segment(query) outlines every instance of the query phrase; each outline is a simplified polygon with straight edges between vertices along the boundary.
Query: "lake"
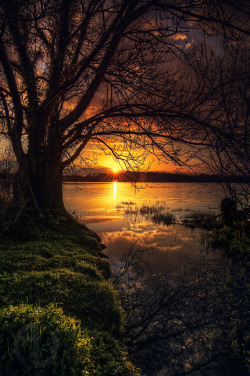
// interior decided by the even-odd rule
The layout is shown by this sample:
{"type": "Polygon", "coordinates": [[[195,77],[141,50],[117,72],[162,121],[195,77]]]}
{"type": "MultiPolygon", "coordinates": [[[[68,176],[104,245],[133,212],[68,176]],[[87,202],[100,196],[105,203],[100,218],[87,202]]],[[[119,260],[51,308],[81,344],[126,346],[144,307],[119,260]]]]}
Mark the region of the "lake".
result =
{"type": "Polygon", "coordinates": [[[226,196],[221,185],[209,183],[160,183],[135,186],[129,183],[113,182],[107,183],[64,184],[64,200],[66,208],[91,229],[97,232],[107,247],[104,252],[108,257],[113,272],[111,280],[118,291],[125,314],[125,335],[124,340],[135,364],[148,376],[204,375],[211,376],[226,376],[223,370],[225,366],[224,360],[221,356],[223,348],[230,348],[232,335],[230,323],[234,320],[235,311],[240,316],[240,306],[246,298],[238,298],[246,288],[238,288],[242,282],[240,278],[245,272],[239,271],[237,264],[223,257],[222,252],[209,249],[208,231],[186,227],[184,223],[185,218],[196,211],[219,213],[221,199],[226,196]],[[231,280],[236,288],[232,289],[231,280]]]}
{"type": "Polygon", "coordinates": [[[202,231],[198,229],[190,229],[181,224],[182,220],[191,212],[196,211],[219,213],[220,203],[225,194],[221,185],[210,183],[162,183],[134,184],[119,182],[109,183],[64,183],[64,200],[66,208],[77,217],[79,221],[86,223],[89,228],[97,232],[106,246],[105,254],[109,257],[111,265],[114,271],[121,266],[121,261],[124,253],[132,247],[148,250],[148,258],[152,273],[165,273],[170,270],[175,271],[180,264],[181,259],[195,255],[200,252],[202,231]],[[153,222],[150,216],[145,214],[141,208],[147,207],[173,214],[177,223],[168,225],[153,222]]]}

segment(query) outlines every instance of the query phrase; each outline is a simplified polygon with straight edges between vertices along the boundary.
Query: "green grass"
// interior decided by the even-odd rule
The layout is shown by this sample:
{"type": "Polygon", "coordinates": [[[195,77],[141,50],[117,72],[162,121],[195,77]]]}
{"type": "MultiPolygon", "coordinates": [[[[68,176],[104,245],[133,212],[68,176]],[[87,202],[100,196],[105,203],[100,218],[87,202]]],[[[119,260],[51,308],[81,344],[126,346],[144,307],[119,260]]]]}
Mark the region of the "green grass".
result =
{"type": "Polygon", "coordinates": [[[47,376],[54,375],[67,376],[86,375],[109,376],[113,375],[126,376],[139,374],[134,366],[127,360],[127,355],[120,343],[108,333],[95,330],[82,329],[80,322],[68,317],[63,314],[63,311],[52,304],[44,308],[24,304],[26,305],[10,306],[0,310],[0,374],[6,376],[18,376],[22,375],[47,376]]]}
{"type": "Polygon", "coordinates": [[[101,275],[108,278],[110,273],[109,266],[107,261],[99,257],[99,246],[94,243],[92,249],[82,241],[82,248],[79,244],[69,240],[66,235],[64,238],[60,236],[57,240],[49,237],[47,241],[41,240],[31,240],[19,242],[17,240],[3,239],[0,245],[0,273],[7,272],[9,273],[27,271],[36,271],[49,270],[57,268],[67,268],[79,272],[95,275],[101,275]]]}
{"type": "Polygon", "coordinates": [[[70,271],[66,269],[54,269],[56,270],[41,272],[29,272],[22,275],[14,274],[0,277],[0,284],[2,288],[2,294],[0,291],[0,306],[17,305],[22,303],[35,304],[39,303],[43,308],[52,302],[56,303],[63,308],[64,313],[69,316],[81,319],[83,327],[94,329],[96,327],[111,332],[112,334],[119,335],[122,325],[122,313],[116,295],[109,282],[102,280],[96,281],[83,274],[70,271]]]}
{"type": "Polygon", "coordinates": [[[108,375],[138,375],[139,373],[129,360],[122,344],[123,322],[123,314],[117,294],[112,285],[108,280],[110,274],[109,263],[101,257],[101,247],[99,243],[87,229],[83,228],[69,220],[44,212],[39,212],[37,216],[32,212],[19,219],[14,226],[10,226],[7,233],[0,232],[1,241],[0,248],[0,375],[32,375],[36,376],[49,375],[108,375]],[[33,351],[35,346],[32,342],[32,328],[37,322],[39,326],[41,346],[39,357],[44,360],[52,351],[51,339],[54,332],[55,338],[59,338],[60,348],[49,365],[39,368],[34,367],[33,351]],[[23,328],[29,328],[25,332],[25,339],[20,342],[24,356],[27,361],[21,363],[16,354],[15,345],[15,338],[23,328]]]}

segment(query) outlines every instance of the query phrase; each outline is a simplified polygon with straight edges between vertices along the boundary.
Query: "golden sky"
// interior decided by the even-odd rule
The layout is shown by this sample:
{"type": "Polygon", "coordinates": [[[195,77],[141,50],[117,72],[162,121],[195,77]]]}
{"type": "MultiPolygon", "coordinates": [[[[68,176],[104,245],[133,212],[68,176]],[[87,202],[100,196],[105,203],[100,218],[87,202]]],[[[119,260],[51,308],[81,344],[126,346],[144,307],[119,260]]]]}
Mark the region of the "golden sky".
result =
{"type": "MultiPolygon", "coordinates": [[[[89,162],[89,167],[99,170],[109,169],[113,172],[115,171],[126,170],[125,165],[120,161],[116,160],[114,156],[96,148],[92,150],[88,145],[82,155],[83,159],[87,159],[89,162]]],[[[144,165],[139,169],[150,171],[159,171],[163,172],[163,171],[176,173],[179,172],[189,172],[181,167],[176,165],[171,162],[160,163],[155,156],[149,155],[146,159],[144,165]]],[[[136,166],[131,166],[136,169],[136,166]]],[[[139,150],[137,154],[140,154],[139,150]]]]}

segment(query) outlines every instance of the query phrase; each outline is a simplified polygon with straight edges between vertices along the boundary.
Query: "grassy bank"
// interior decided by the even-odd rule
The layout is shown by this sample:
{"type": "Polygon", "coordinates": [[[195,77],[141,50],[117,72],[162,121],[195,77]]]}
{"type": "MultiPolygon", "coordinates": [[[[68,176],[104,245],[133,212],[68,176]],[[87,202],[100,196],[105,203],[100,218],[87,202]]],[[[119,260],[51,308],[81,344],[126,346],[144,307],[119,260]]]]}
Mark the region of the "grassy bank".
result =
{"type": "Polygon", "coordinates": [[[102,376],[121,375],[135,375],[139,374],[128,358],[121,339],[123,330],[123,315],[117,295],[109,281],[109,265],[102,256],[100,244],[87,229],[81,228],[65,219],[41,212],[37,217],[31,213],[18,220],[17,224],[6,234],[0,233],[0,375],[8,376],[19,375],[66,375],[98,375],[102,376]]]}

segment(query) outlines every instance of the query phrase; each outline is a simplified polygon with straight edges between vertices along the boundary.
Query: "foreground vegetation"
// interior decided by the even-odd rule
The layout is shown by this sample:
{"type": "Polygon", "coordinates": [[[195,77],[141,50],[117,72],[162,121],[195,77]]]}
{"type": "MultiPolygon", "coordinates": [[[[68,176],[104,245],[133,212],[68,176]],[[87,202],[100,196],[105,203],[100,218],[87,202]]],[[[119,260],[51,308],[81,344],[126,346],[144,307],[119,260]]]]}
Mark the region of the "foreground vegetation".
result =
{"type": "MultiPolygon", "coordinates": [[[[63,375],[67,376],[88,375],[138,375],[139,373],[129,361],[121,340],[123,329],[123,313],[116,293],[108,280],[110,272],[108,262],[102,258],[101,246],[90,231],[64,218],[40,211],[38,216],[31,212],[20,216],[13,227],[9,225],[7,233],[1,232],[0,253],[0,375],[9,376],[20,375],[63,375]]],[[[2,229],[5,224],[2,216],[2,229]]]]}

